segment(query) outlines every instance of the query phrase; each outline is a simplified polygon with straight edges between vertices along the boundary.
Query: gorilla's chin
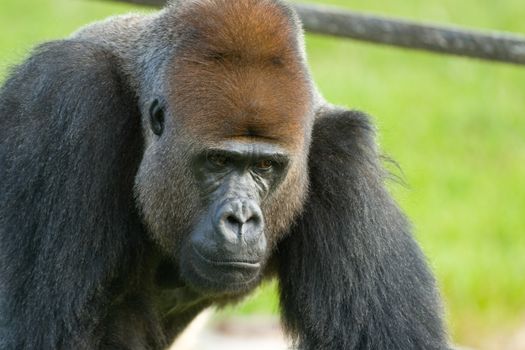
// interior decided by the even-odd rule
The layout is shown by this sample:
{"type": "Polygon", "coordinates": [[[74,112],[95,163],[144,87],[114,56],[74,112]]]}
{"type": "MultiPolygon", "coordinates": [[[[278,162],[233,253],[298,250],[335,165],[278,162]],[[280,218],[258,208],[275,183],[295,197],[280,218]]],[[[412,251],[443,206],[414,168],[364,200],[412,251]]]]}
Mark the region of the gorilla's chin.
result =
{"type": "Polygon", "coordinates": [[[183,279],[194,289],[199,292],[206,295],[234,295],[243,293],[257,286],[260,279],[262,262],[233,260],[219,260],[199,251],[195,246],[189,246],[181,262],[181,271],[183,279]]]}

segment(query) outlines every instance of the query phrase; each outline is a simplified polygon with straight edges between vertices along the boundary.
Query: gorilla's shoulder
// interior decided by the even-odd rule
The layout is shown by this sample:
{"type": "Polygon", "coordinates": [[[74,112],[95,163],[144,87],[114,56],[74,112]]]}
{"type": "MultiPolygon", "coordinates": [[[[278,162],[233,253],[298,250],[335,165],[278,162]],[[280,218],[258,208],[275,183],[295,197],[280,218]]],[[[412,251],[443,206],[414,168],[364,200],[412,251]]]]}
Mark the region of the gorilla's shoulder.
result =
{"type": "Polygon", "coordinates": [[[100,44],[106,46],[122,46],[127,42],[131,42],[134,38],[138,37],[151,16],[147,16],[138,14],[126,14],[124,15],[113,16],[100,21],[89,24],[81,28],[72,34],[70,38],[78,40],[84,40],[100,44]]]}
{"type": "Polygon", "coordinates": [[[317,112],[312,135],[313,141],[312,152],[332,152],[339,151],[339,153],[350,153],[357,148],[361,149],[365,148],[374,153],[375,153],[375,136],[376,130],[373,123],[372,117],[365,113],[357,110],[350,110],[339,107],[328,105],[319,108],[317,112]]]}
{"type": "MultiPolygon", "coordinates": [[[[49,95],[51,86],[64,86],[64,83],[73,79],[82,79],[82,83],[96,82],[103,76],[107,78],[109,73],[114,78],[118,76],[119,60],[113,53],[98,44],[83,40],[70,39],[47,42],[36,47],[25,61],[12,69],[9,77],[4,86],[4,91],[13,91],[12,87],[18,85],[22,87],[31,82],[37,88],[41,85],[47,90],[45,95],[49,95]]],[[[32,89],[34,96],[39,89],[37,89],[32,89]]]]}

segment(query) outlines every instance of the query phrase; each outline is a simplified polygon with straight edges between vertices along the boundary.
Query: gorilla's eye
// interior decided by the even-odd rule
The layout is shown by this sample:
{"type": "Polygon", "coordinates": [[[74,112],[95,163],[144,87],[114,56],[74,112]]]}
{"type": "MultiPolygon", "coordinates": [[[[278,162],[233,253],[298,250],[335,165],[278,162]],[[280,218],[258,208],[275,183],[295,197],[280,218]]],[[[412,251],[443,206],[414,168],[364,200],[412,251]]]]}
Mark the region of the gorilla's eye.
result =
{"type": "Polygon", "coordinates": [[[207,159],[212,165],[216,167],[221,168],[225,167],[228,163],[229,162],[229,158],[223,155],[217,154],[212,154],[208,156],[207,159]]]}
{"type": "Polygon", "coordinates": [[[267,160],[262,160],[256,163],[255,164],[255,168],[259,171],[263,172],[267,172],[272,170],[274,166],[274,162],[271,160],[269,160],[265,159],[267,160]]]}
{"type": "Polygon", "coordinates": [[[150,107],[149,114],[150,112],[150,125],[153,132],[155,135],[159,136],[163,133],[164,127],[164,111],[159,102],[156,98],[152,103],[150,107]]]}

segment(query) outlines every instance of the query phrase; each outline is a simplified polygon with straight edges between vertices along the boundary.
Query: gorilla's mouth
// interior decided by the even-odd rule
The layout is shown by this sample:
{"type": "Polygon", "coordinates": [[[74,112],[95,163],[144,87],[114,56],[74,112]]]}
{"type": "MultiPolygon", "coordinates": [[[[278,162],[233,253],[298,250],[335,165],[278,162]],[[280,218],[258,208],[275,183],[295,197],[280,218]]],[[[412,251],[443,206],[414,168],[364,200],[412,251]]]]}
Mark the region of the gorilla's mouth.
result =
{"type": "Polygon", "coordinates": [[[257,284],[260,278],[261,266],[261,261],[248,261],[244,259],[239,259],[217,260],[205,253],[199,251],[197,247],[192,246],[187,257],[185,266],[182,270],[184,279],[194,288],[199,291],[208,294],[234,294],[244,292],[257,284]]]}
{"type": "Polygon", "coordinates": [[[259,269],[261,265],[260,261],[256,260],[250,261],[246,259],[219,260],[215,260],[211,257],[207,257],[205,253],[200,252],[198,248],[194,246],[192,246],[194,254],[206,263],[217,266],[231,267],[233,268],[235,267],[251,269],[259,269]]]}

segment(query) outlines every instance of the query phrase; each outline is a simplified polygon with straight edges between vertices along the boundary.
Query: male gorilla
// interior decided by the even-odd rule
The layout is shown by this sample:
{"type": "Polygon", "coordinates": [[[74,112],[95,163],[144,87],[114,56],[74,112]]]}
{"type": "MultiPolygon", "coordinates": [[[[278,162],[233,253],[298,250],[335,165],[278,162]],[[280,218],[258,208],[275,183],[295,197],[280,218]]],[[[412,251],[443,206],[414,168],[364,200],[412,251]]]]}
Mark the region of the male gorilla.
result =
{"type": "Polygon", "coordinates": [[[200,311],[209,306],[235,302],[253,290],[265,279],[278,278],[284,326],[299,349],[446,349],[436,286],[405,219],[385,189],[384,177],[373,137],[373,129],[366,115],[328,105],[318,94],[306,65],[301,26],[292,8],[278,0],[178,0],[156,15],[118,17],[86,27],[68,39],[40,45],[26,62],[13,71],[0,93],[0,349],[161,349],[166,347],[200,311]]]}

